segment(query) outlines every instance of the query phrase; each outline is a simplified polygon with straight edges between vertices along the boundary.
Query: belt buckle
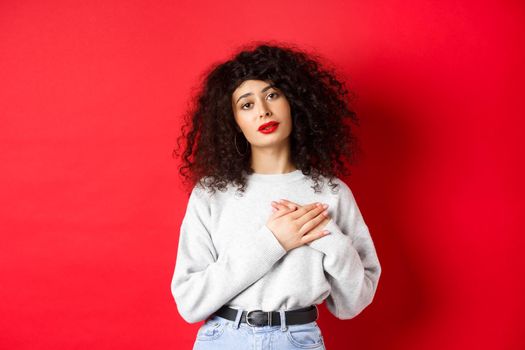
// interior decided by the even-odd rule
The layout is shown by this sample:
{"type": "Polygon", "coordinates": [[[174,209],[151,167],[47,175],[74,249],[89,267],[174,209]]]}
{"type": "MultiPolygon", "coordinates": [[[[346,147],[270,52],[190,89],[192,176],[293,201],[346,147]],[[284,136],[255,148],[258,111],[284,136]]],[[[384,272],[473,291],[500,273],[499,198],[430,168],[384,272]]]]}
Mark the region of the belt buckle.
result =
{"type": "MultiPolygon", "coordinates": [[[[246,315],[246,323],[252,327],[256,327],[258,325],[254,325],[250,323],[249,319],[250,313],[255,311],[259,311],[263,312],[263,310],[250,310],[252,311],[248,311],[246,315]]],[[[268,311],[267,314],[268,322],[268,326],[271,326],[271,311],[268,311]]]]}

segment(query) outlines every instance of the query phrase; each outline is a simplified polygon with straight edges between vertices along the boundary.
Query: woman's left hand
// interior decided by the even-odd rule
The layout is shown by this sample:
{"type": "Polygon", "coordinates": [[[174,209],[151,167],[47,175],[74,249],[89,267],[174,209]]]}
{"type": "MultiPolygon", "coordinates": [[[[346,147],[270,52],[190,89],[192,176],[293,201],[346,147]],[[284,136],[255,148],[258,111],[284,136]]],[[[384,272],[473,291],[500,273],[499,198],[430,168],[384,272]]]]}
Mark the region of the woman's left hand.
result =
{"type": "MultiPolygon", "coordinates": [[[[298,204],[291,201],[284,199],[282,199],[278,201],[272,201],[271,203],[273,212],[283,209],[298,209],[303,206],[298,204]]],[[[310,232],[315,234],[316,233],[322,230],[331,219],[332,218],[328,215],[323,221],[319,223],[316,227],[309,231],[310,232]]]]}

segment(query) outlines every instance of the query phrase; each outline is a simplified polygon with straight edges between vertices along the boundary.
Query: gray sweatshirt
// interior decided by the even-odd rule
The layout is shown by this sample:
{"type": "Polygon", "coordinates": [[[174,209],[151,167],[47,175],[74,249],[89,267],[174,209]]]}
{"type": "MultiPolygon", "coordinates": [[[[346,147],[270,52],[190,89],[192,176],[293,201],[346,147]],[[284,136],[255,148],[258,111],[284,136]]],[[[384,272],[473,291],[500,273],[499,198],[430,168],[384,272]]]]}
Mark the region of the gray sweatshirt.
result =
{"type": "Polygon", "coordinates": [[[171,291],[180,314],[187,323],[195,323],[206,319],[225,304],[237,309],[272,311],[297,309],[326,301],[327,309],[338,319],[352,319],[372,302],[381,272],[381,268],[371,236],[349,187],[337,177],[332,181],[340,185],[332,192],[327,179],[323,178],[321,192],[315,193],[311,186],[315,183],[300,170],[283,174],[250,174],[244,195],[236,192],[236,187],[230,184],[225,192],[218,191],[213,194],[198,184],[192,190],[181,226],[176,263],[171,284],[171,291]],[[315,202],[327,203],[331,221],[324,227],[332,233],[287,252],[265,224],[272,213],[271,202],[282,198],[303,205],[315,202]]]}

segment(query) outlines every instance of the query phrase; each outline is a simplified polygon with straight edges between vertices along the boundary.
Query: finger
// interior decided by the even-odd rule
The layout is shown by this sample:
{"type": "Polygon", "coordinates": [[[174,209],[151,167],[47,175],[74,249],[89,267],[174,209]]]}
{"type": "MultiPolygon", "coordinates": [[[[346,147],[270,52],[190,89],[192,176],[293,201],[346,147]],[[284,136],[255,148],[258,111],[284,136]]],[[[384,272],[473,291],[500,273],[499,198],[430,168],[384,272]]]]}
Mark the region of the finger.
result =
{"type": "Polygon", "coordinates": [[[327,207],[326,208],[322,205],[318,205],[313,209],[309,211],[300,217],[296,219],[296,223],[297,223],[302,226],[314,218],[318,216],[324,217],[328,216],[327,207]]]}
{"type": "Polygon", "coordinates": [[[284,204],[288,206],[293,205],[298,206],[296,207],[300,207],[300,205],[291,201],[290,201],[286,199],[281,199],[277,202],[284,204]]]}
{"type": "Polygon", "coordinates": [[[282,208],[280,208],[274,211],[272,215],[273,218],[277,218],[290,213],[296,210],[294,209],[292,209],[285,206],[282,206],[282,208]]]}
{"type": "Polygon", "coordinates": [[[301,242],[304,244],[310,243],[311,242],[317,239],[321,238],[330,234],[331,233],[327,230],[322,230],[318,232],[312,232],[302,236],[301,238],[301,242]]]}
{"type": "Polygon", "coordinates": [[[284,205],[290,208],[298,208],[301,206],[293,202],[281,199],[282,200],[277,201],[278,204],[284,205]]]}
{"type": "Polygon", "coordinates": [[[297,207],[292,205],[288,206],[283,204],[277,203],[279,202],[272,201],[271,203],[272,207],[273,207],[278,210],[285,209],[285,208],[294,209],[294,211],[297,207]]]}
{"type": "Polygon", "coordinates": [[[282,206],[281,205],[277,205],[275,202],[271,202],[272,212],[275,212],[282,209],[282,206]]]}
{"type": "Polygon", "coordinates": [[[283,205],[273,201],[272,200],[271,205],[272,207],[278,209],[280,209],[285,207],[287,207],[283,205]]]}
{"type": "Polygon", "coordinates": [[[303,225],[299,231],[300,233],[304,234],[309,232],[318,227],[318,226],[323,227],[329,222],[330,218],[330,216],[326,217],[323,215],[317,215],[303,225]]]}
{"type": "MultiPolygon", "coordinates": [[[[318,203],[312,203],[300,207],[292,214],[291,215],[293,219],[297,219],[301,217],[310,211],[315,209],[318,208],[316,204],[318,203]]],[[[305,222],[301,223],[304,224],[304,223],[305,222]]]]}
{"type": "Polygon", "coordinates": [[[274,212],[290,209],[292,209],[285,206],[273,206],[272,204],[272,212],[274,212]]]}
{"type": "MultiPolygon", "coordinates": [[[[280,200],[276,202],[281,203],[283,203],[288,205],[289,204],[294,205],[298,207],[302,206],[298,204],[293,202],[286,199],[280,199],[280,200]]],[[[319,202],[312,202],[314,203],[309,203],[312,204],[319,204],[319,202]]]]}

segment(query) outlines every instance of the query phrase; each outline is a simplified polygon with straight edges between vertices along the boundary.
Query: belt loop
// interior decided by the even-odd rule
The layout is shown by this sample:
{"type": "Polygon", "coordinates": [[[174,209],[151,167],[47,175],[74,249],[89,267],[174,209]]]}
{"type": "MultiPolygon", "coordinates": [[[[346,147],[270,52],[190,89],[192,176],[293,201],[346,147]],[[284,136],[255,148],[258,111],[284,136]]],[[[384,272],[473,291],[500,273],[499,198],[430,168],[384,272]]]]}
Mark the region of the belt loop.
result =
{"type": "Polygon", "coordinates": [[[237,313],[236,318],[233,324],[233,327],[237,329],[239,328],[239,326],[241,318],[243,312],[242,308],[241,308],[237,310],[237,313]]]}
{"type": "Polygon", "coordinates": [[[280,315],[281,329],[282,332],[285,332],[287,330],[287,326],[286,321],[285,311],[284,309],[280,309],[279,311],[280,315]]]}

